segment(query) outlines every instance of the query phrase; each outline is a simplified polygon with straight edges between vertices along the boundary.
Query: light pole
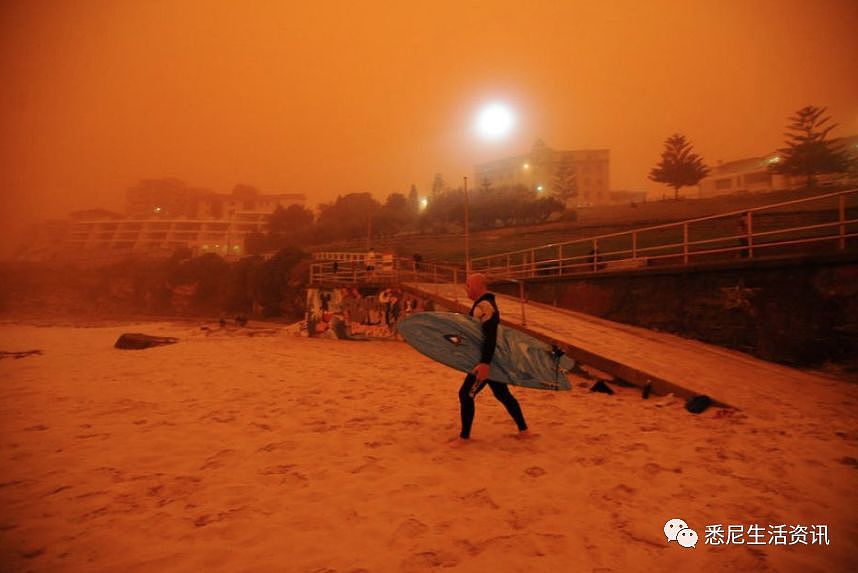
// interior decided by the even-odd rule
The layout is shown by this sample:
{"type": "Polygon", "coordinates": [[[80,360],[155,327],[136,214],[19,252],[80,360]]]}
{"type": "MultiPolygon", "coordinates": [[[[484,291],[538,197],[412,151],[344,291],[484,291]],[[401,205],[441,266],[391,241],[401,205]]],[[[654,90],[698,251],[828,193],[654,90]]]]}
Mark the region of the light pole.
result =
{"type": "Polygon", "coordinates": [[[367,249],[372,248],[372,215],[371,211],[368,215],[367,239],[367,249]]]}
{"type": "Polygon", "coordinates": [[[470,274],[471,269],[470,264],[469,235],[469,212],[468,181],[467,175],[464,178],[464,222],[465,264],[466,276],[470,274]]]}

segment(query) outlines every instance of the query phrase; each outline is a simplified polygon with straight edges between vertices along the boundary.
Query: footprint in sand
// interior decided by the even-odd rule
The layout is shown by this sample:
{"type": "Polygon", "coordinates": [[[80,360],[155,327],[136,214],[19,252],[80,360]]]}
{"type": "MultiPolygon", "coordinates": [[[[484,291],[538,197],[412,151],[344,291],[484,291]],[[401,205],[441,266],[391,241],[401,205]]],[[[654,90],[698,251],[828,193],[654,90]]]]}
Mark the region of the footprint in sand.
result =
{"type": "Polygon", "coordinates": [[[151,477],[146,481],[155,485],[140,486],[145,488],[145,497],[149,500],[157,507],[162,507],[178,501],[188,502],[191,497],[200,491],[202,479],[201,477],[189,475],[181,475],[172,477],[171,479],[159,475],[151,477]]]}
{"type": "Polygon", "coordinates": [[[45,493],[45,497],[54,495],[61,492],[71,488],[74,486],[68,485],[63,485],[56,488],[50,492],[46,494],[45,493]]]}
{"type": "Polygon", "coordinates": [[[285,474],[290,473],[294,467],[297,467],[293,464],[282,464],[280,465],[270,466],[260,470],[260,473],[264,475],[272,475],[285,474]]]}
{"type": "Polygon", "coordinates": [[[203,470],[219,469],[227,465],[229,460],[237,451],[230,449],[226,449],[220,451],[206,459],[205,463],[198,469],[203,470]]]}
{"type": "Polygon", "coordinates": [[[480,552],[491,550],[495,552],[501,551],[506,552],[513,550],[529,556],[540,557],[557,553],[563,550],[565,543],[566,536],[561,534],[545,532],[547,533],[526,533],[496,536],[485,540],[475,545],[480,552]]]}
{"type": "Polygon", "coordinates": [[[368,415],[366,416],[361,416],[353,417],[346,421],[345,426],[347,428],[355,428],[362,429],[370,427],[374,425],[378,421],[378,417],[373,415],[368,415]]]}
{"type": "Polygon", "coordinates": [[[108,433],[93,433],[89,434],[83,434],[75,436],[76,439],[86,439],[99,438],[104,439],[108,438],[112,435],[108,433]]]}
{"type": "Polygon", "coordinates": [[[36,425],[24,428],[24,431],[44,431],[48,429],[49,429],[49,427],[41,424],[37,424],[39,425],[36,425]]]}
{"type": "Polygon", "coordinates": [[[392,441],[387,440],[385,441],[372,441],[364,442],[364,444],[367,448],[374,449],[385,446],[393,445],[392,441]]]}
{"type": "Polygon", "coordinates": [[[409,518],[401,523],[393,533],[387,545],[392,546],[404,543],[408,543],[417,538],[421,537],[427,533],[429,528],[426,524],[414,518],[409,518]]]}
{"type": "Polygon", "coordinates": [[[309,431],[313,433],[324,433],[338,430],[340,425],[329,425],[326,420],[313,420],[307,424],[309,431]]]}
{"type": "Polygon", "coordinates": [[[476,545],[469,539],[454,539],[453,542],[454,544],[459,550],[472,557],[476,556],[484,550],[482,548],[476,545]]]}
{"type": "Polygon", "coordinates": [[[849,456],[845,456],[837,460],[841,464],[849,466],[853,468],[858,469],[858,459],[849,456]]]}
{"type": "Polygon", "coordinates": [[[603,433],[596,436],[591,436],[584,438],[584,442],[590,445],[595,444],[600,445],[604,445],[608,444],[612,441],[612,437],[607,434],[603,433]]]}
{"type": "Polygon", "coordinates": [[[663,471],[665,469],[658,464],[653,462],[647,462],[643,468],[645,472],[651,475],[655,475],[663,471]]]}
{"type": "Polygon", "coordinates": [[[411,555],[401,563],[400,570],[405,571],[420,571],[430,569],[453,567],[459,563],[459,559],[451,553],[440,551],[431,550],[415,553],[411,555]]]}
{"type": "Polygon", "coordinates": [[[276,442],[269,443],[259,448],[257,451],[262,452],[270,452],[279,450],[290,449],[294,449],[296,445],[294,441],[282,441],[276,442]]]}
{"type": "Polygon", "coordinates": [[[234,508],[215,514],[206,514],[199,516],[192,521],[195,527],[204,527],[211,523],[223,521],[231,517],[235,517],[245,512],[247,508],[243,506],[243,507],[234,508]]]}
{"type": "Polygon", "coordinates": [[[13,522],[3,522],[5,523],[0,523],[0,532],[4,532],[9,531],[18,527],[18,524],[13,522]]]}
{"type": "Polygon", "coordinates": [[[498,509],[499,507],[490,496],[487,489],[481,489],[467,493],[459,497],[459,500],[468,505],[479,507],[487,507],[493,509],[498,509]]]}
{"type": "Polygon", "coordinates": [[[262,475],[271,476],[282,476],[280,480],[280,485],[286,485],[302,487],[309,487],[309,479],[306,475],[294,470],[295,465],[285,464],[266,467],[258,472],[262,475]]]}
{"type": "Polygon", "coordinates": [[[379,459],[372,456],[364,456],[365,463],[350,470],[350,473],[357,474],[368,471],[372,471],[376,473],[382,473],[387,469],[378,463],[379,459]]]}
{"type": "Polygon", "coordinates": [[[542,476],[548,473],[544,469],[538,466],[534,466],[528,468],[524,470],[524,473],[533,478],[537,478],[542,476]]]}
{"type": "Polygon", "coordinates": [[[615,500],[627,499],[631,497],[635,494],[637,490],[630,486],[621,483],[611,489],[609,493],[604,497],[607,499],[617,499],[615,500]]]}
{"type": "Polygon", "coordinates": [[[235,421],[234,411],[227,412],[216,410],[206,414],[200,418],[200,421],[212,421],[220,423],[227,423],[235,421]]]}
{"type": "Polygon", "coordinates": [[[37,548],[27,549],[21,550],[18,552],[20,556],[26,559],[33,559],[42,555],[45,553],[46,549],[45,547],[39,547],[37,548]]]}

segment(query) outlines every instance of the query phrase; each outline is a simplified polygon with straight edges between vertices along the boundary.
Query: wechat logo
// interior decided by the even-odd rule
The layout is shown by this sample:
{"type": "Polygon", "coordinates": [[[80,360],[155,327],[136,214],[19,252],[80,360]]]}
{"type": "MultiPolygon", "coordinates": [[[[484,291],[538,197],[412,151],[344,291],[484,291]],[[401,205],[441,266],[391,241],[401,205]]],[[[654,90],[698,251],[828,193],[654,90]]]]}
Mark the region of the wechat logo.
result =
{"type": "Polygon", "coordinates": [[[675,518],[667,521],[664,526],[664,532],[668,543],[675,541],[681,546],[685,548],[695,548],[698,541],[698,536],[697,532],[689,528],[688,524],[683,519],[675,518]]]}

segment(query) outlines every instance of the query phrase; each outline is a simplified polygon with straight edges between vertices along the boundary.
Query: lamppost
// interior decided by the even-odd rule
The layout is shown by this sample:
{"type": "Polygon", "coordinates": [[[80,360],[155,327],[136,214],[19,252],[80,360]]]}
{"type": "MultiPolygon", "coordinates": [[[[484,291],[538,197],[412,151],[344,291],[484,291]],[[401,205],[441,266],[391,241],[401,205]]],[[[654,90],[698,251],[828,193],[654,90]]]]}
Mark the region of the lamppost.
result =
{"type": "Polygon", "coordinates": [[[469,212],[468,181],[467,175],[464,178],[464,219],[465,263],[466,276],[470,274],[471,270],[470,261],[469,232],[469,212]]]}

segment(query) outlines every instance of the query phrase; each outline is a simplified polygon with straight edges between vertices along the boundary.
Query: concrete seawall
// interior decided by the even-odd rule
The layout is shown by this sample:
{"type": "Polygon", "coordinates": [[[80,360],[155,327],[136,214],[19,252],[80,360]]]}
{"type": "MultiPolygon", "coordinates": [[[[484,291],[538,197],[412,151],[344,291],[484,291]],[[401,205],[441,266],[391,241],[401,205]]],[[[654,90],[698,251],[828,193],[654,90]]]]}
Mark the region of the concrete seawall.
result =
{"type": "MultiPolygon", "coordinates": [[[[842,256],[813,256],[783,260],[747,261],[691,266],[678,269],[665,268],[553,279],[549,277],[526,280],[527,299],[619,322],[672,333],[746,352],[767,360],[800,366],[817,366],[830,361],[854,368],[858,365],[858,278],[858,255],[850,254],[842,256]]],[[[497,292],[518,296],[518,284],[499,283],[491,286],[497,292]]]]}

